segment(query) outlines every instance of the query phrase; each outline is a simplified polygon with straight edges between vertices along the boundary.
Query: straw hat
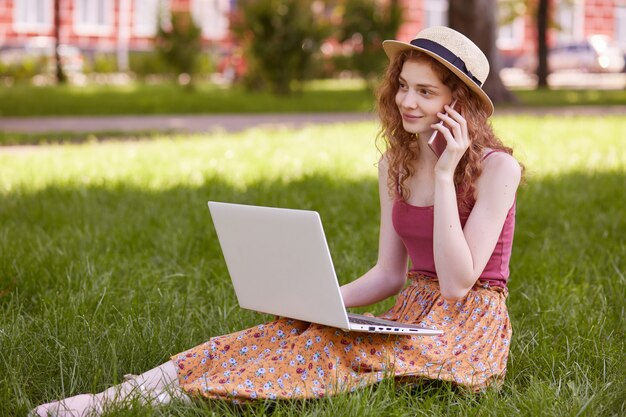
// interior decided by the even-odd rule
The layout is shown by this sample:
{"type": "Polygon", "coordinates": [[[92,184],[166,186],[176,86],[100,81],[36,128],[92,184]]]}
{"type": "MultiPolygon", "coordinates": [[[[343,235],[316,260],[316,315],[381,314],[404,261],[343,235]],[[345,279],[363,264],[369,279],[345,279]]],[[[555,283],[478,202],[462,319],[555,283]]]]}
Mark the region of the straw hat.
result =
{"type": "Polygon", "coordinates": [[[448,27],[438,26],[424,29],[417,34],[416,38],[409,43],[392,40],[383,41],[383,47],[388,57],[392,60],[401,52],[410,49],[422,51],[440,62],[455,74],[483,101],[491,115],[494,110],[493,104],[482,88],[489,72],[489,63],[483,52],[468,38],[462,34],[448,27]]]}

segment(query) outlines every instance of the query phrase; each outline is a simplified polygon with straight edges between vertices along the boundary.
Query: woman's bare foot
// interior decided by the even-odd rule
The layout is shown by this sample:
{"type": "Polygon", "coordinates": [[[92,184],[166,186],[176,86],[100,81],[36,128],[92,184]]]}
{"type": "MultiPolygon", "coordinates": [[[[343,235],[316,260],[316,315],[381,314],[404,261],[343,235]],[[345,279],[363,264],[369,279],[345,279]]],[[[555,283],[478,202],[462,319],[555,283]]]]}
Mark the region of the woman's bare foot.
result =
{"type": "Polygon", "coordinates": [[[188,396],[184,393],[178,384],[177,367],[170,361],[140,375],[125,375],[125,382],[109,388],[98,394],[84,394],[41,405],[31,411],[28,417],[89,417],[102,415],[104,407],[124,405],[132,405],[133,400],[139,404],[156,406],[167,404],[174,400],[190,401],[188,396]]]}
{"type": "Polygon", "coordinates": [[[97,396],[92,394],[83,394],[67,398],[63,400],[56,401],[38,406],[29,413],[29,417],[88,417],[101,415],[102,411],[97,396]]]}

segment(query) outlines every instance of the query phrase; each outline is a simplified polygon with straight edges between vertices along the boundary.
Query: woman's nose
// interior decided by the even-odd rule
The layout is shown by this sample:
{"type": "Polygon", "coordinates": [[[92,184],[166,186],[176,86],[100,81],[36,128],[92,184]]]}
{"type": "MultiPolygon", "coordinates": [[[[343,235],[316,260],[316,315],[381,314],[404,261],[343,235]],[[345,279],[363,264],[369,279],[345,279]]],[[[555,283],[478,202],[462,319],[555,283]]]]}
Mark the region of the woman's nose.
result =
{"type": "Polygon", "coordinates": [[[406,108],[410,108],[412,109],[416,107],[417,103],[416,98],[414,93],[410,91],[408,91],[404,96],[402,100],[402,106],[406,108]]]}

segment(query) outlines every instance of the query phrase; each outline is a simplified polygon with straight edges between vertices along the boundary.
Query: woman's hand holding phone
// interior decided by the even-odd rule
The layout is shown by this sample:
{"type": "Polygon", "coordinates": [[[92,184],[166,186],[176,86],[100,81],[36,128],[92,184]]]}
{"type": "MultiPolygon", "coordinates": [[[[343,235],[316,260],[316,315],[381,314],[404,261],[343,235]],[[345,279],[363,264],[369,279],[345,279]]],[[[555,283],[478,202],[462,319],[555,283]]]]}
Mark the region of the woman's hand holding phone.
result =
{"type": "MultiPolygon", "coordinates": [[[[444,151],[447,145],[447,141],[443,135],[443,133],[435,128],[431,136],[428,141],[429,148],[435,153],[438,159],[444,151]]],[[[453,110],[457,102],[457,100],[454,100],[450,106],[453,110]]],[[[443,126],[443,119],[436,125],[443,126]]],[[[448,115],[447,111],[445,115],[448,115]]]]}
{"type": "Polygon", "coordinates": [[[452,177],[457,166],[470,144],[469,136],[466,121],[460,112],[459,106],[456,100],[450,105],[444,107],[446,113],[437,113],[442,122],[430,126],[436,131],[431,138],[433,142],[431,149],[436,153],[437,145],[441,151],[438,155],[438,161],[436,167],[436,171],[452,177]],[[436,144],[437,140],[438,136],[443,143],[436,144]]]}

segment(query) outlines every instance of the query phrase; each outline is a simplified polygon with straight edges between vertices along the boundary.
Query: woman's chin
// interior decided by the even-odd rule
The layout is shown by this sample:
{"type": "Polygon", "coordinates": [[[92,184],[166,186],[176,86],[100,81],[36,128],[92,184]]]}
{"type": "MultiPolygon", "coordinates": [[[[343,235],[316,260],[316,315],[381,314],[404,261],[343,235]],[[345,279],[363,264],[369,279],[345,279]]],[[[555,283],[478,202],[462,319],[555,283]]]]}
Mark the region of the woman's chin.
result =
{"type": "Polygon", "coordinates": [[[420,129],[415,126],[414,124],[408,123],[403,123],[403,128],[406,132],[417,135],[419,134],[420,129]]]}
{"type": "Polygon", "coordinates": [[[417,126],[414,125],[416,124],[403,123],[403,127],[405,131],[411,134],[413,134],[417,136],[423,136],[428,135],[429,137],[432,132],[432,130],[424,130],[424,129],[417,126]]]}

